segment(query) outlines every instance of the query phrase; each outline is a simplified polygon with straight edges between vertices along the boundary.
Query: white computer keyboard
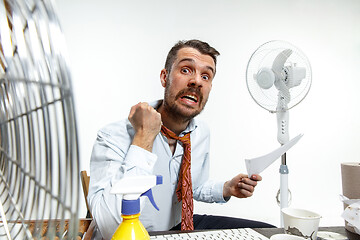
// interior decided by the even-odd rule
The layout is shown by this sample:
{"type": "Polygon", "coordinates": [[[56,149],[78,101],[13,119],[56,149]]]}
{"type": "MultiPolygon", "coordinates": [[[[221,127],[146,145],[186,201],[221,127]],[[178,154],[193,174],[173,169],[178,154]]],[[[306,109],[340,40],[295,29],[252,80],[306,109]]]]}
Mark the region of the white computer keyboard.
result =
{"type": "Polygon", "coordinates": [[[252,229],[248,228],[243,228],[239,229],[214,230],[213,230],[184,233],[172,234],[152,236],[151,235],[150,239],[163,240],[181,240],[185,239],[190,240],[227,240],[233,240],[237,239],[244,240],[268,240],[270,239],[264,236],[252,229]]]}

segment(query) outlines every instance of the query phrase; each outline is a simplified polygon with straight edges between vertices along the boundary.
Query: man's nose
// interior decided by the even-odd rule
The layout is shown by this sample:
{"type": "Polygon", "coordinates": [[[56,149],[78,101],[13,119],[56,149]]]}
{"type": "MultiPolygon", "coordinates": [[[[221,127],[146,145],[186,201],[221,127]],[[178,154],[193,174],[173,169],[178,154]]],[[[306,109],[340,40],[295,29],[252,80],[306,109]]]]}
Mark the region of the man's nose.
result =
{"type": "Polygon", "coordinates": [[[195,74],[191,76],[188,84],[189,86],[196,87],[194,86],[201,87],[202,85],[202,79],[201,75],[197,74],[195,74]]]}

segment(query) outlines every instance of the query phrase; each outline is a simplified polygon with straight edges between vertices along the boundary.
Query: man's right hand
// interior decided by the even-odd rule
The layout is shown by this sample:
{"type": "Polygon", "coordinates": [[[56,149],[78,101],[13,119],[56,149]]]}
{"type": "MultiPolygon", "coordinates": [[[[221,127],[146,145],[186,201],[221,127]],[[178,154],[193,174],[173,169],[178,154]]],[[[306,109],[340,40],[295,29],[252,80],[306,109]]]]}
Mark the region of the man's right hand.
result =
{"type": "Polygon", "coordinates": [[[132,144],[143,148],[151,152],[155,138],[160,131],[162,122],[161,119],[161,114],[156,111],[153,107],[144,102],[140,102],[132,107],[129,114],[128,118],[130,122],[135,130],[135,135],[132,144]]]}

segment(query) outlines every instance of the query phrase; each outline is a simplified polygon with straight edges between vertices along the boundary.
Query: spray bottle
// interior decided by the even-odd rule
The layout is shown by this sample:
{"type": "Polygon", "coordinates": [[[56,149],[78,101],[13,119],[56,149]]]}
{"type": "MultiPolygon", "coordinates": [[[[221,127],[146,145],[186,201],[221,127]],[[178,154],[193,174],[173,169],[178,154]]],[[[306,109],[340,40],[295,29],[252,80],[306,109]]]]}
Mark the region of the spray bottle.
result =
{"type": "Polygon", "coordinates": [[[123,195],[122,204],[122,209],[121,209],[123,220],[117,229],[112,237],[112,240],[140,240],[151,239],[147,231],[143,225],[139,220],[140,212],[140,196],[147,196],[154,207],[159,210],[155,202],[153,197],[151,188],[157,185],[162,184],[162,176],[158,175],[149,175],[147,176],[140,176],[126,177],[115,183],[110,192],[112,194],[119,194],[123,195]]]}

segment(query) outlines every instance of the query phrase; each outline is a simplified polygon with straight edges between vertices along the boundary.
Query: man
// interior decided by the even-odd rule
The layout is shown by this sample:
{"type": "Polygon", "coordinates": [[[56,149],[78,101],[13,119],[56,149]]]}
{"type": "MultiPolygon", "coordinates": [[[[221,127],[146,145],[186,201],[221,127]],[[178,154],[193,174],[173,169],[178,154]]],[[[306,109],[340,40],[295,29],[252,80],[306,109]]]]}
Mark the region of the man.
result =
{"type": "Polygon", "coordinates": [[[195,118],[204,108],[208,99],[212,86],[212,82],[216,72],[216,58],[220,53],[203,41],[191,40],[184,42],[179,42],[170,50],[164,68],[160,74],[161,83],[165,90],[164,99],[150,104],[142,102],[132,107],[127,120],[122,121],[111,124],[100,130],[93,151],[90,166],[90,174],[91,178],[88,198],[92,213],[102,237],[109,239],[121,221],[120,197],[108,193],[115,182],[123,177],[141,175],[150,175],[154,174],[163,176],[163,184],[153,188],[154,198],[161,211],[156,211],[146,199],[142,201],[141,221],[148,231],[162,231],[172,229],[179,229],[188,230],[195,229],[254,227],[270,227],[271,225],[247,220],[203,215],[193,215],[193,199],[206,202],[227,202],[231,196],[242,198],[251,197],[255,187],[262,177],[254,174],[251,178],[244,174],[240,174],[228,181],[220,182],[209,180],[209,130],[204,123],[195,118]]]}

